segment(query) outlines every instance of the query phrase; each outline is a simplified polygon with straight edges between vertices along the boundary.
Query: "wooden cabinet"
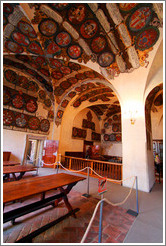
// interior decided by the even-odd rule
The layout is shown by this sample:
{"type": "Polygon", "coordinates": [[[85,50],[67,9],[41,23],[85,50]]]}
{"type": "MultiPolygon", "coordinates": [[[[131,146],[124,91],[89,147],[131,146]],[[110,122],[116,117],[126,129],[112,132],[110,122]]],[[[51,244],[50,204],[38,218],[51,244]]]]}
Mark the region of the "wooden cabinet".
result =
{"type": "Polygon", "coordinates": [[[11,153],[11,152],[4,151],[3,154],[3,161],[9,161],[11,153]]]}

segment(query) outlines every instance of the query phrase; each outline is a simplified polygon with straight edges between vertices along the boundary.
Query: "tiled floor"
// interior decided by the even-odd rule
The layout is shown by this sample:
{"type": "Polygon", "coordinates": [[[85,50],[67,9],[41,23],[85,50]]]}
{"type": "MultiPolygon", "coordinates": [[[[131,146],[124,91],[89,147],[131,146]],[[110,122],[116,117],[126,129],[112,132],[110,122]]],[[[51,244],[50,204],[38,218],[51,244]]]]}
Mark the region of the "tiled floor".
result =
{"type": "MultiPolygon", "coordinates": [[[[109,243],[161,243],[163,239],[162,230],[163,230],[162,217],[162,184],[156,184],[151,193],[139,192],[139,210],[140,212],[136,219],[132,216],[125,212],[129,209],[136,210],[135,193],[134,189],[128,201],[120,207],[114,207],[104,202],[103,230],[102,243],[109,243]]],[[[80,196],[87,191],[87,181],[79,182],[73,189],[69,195],[69,199],[73,207],[80,207],[80,211],[77,214],[77,219],[70,217],[66,219],[57,226],[55,226],[33,239],[33,243],[79,243],[87,227],[95,207],[100,198],[100,197],[97,193],[97,179],[90,178],[90,191],[91,197],[87,199],[80,196]]],[[[16,225],[12,226],[10,222],[4,224],[4,242],[8,243],[13,242],[17,239],[27,234],[38,227],[59,216],[67,212],[66,208],[60,203],[57,210],[50,207],[44,208],[38,212],[34,212],[18,219],[16,225]]],[[[129,189],[116,184],[108,184],[108,190],[111,189],[103,196],[115,203],[121,201],[128,193],[129,189]]],[[[99,214],[97,214],[85,242],[92,243],[98,243],[98,222],[99,214]]],[[[39,175],[48,175],[57,172],[53,169],[40,168],[39,171],[39,175]]],[[[17,202],[11,206],[13,206],[13,207],[17,206],[17,202]]],[[[29,202],[24,200],[24,204],[29,202]]],[[[23,178],[27,178],[29,174],[28,175],[23,178]]]]}
{"type": "MultiPolygon", "coordinates": [[[[68,197],[74,209],[79,206],[80,210],[77,214],[77,218],[70,217],[61,222],[57,225],[52,227],[40,235],[33,239],[33,243],[79,243],[82,238],[90,220],[96,205],[99,201],[99,199],[91,197],[89,199],[81,197],[81,193],[72,190],[68,197]]],[[[12,226],[10,222],[4,224],[4,243],[12,243],[20,239],[36,229],[67,213],[67,209],[62,201],[56,209],[50,206],[39,211],[30,214],[16,219],[16,224],[12,226]]],[[[128,214],[126,210],[122,208],[118,207],[114,207],[104,202],[103,211],[103,226],[102,243],[122,243],[135,218],[134,216],[128,214]]],[[[99,208],[98,211],[93,222],[90,230],[84,243],[98,243],[99,221],[99,208]]],[[[5,212],[13,208],[20,206],[20,203],[14,203],[16,204],[9,205],[5,208],[5,212]]],[[[23,206],[24,205],[36,200],[34,197],[22,202],[23,206]]]]}

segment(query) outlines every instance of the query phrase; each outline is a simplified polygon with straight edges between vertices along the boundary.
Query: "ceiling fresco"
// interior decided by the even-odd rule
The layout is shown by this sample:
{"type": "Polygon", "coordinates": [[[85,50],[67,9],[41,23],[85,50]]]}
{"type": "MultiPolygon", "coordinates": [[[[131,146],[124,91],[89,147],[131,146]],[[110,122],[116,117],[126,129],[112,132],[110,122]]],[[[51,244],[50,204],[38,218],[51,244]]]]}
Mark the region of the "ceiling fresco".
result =
{"type": "MultiPolygon", "coordinates": [[[[38,98],[44,102],[46,106],[57,103],[59,105],[56,111],[55,119],[57,124],[60,124],[66,107],[73,98],[72,107],[79,107],[84,101],[88,101],[89,105],[98,104],[90,107],[98,116],[107,119],[112,115],[120,112],[120,105],[115,93],[111,89],[107,80],[103,75],[103,69],[107,72],[109,79],[113,79],[121,73],[127,73],[142,66],[148,66],[148,53],[152,50],[160,35],[159,29],[162,27],[162,19],[159,13],[160,4],[126,3],[35,3],[24,4],[34,13],[31,21],[25,14],[26,11],[22,9],[23,4],[11,3],[3,3],[3,23],[4,73],[5,79],[16,86],[37,93],[38,98]],[[101,74],[85,66],[89,60],[100,67],[101,74]]],[[[53,119],[53,112],[51,109],[49,114],[53,119]]]]}

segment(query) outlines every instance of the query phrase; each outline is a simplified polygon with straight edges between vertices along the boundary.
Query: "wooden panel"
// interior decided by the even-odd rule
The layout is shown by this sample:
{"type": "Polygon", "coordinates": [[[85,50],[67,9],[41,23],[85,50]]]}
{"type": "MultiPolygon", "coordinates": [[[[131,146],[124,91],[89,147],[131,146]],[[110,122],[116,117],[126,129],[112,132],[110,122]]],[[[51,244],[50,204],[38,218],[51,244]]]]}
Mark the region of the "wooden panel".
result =
{"type": "Polygon", "coordinates": [[[3,161],[9,161],[11,153],[12,152],[3,152],[3,161]]]}

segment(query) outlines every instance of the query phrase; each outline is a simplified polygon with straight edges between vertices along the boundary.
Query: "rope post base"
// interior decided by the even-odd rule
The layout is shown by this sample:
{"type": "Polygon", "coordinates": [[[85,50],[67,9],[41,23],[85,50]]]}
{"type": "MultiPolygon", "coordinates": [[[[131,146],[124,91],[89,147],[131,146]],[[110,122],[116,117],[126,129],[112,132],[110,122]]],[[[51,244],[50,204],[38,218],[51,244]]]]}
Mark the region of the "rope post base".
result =
{"type": "Polygon", "coordinates": [[[88,181],[87,186],[87,193],[83,194],[82,197],[89,198],[90,197],[89,192],[89,167],[87,167],[87,183],[88,181]]]}
{"type": "Polygon", "coordinates": [[[86,194],[82,194],[81,196],[87,198],[91,197],[90,196],[89,194],[85,193],[86,194]]]}
{"type": "Polygon", "coordinates": [[[138,215],[138,213],[130,209],[126,211],[128,212],[127,213],[133,216],[137,217],[138,215]]]}
{"type": "Polygon", "coordinates": [[[127,211],[127,213],[133,216],[137,217],[139,213],[138,200],[138,180],[137,175],[135,180],[136,182],[136,206],[137,212],[130,209],[127,211]]]}

